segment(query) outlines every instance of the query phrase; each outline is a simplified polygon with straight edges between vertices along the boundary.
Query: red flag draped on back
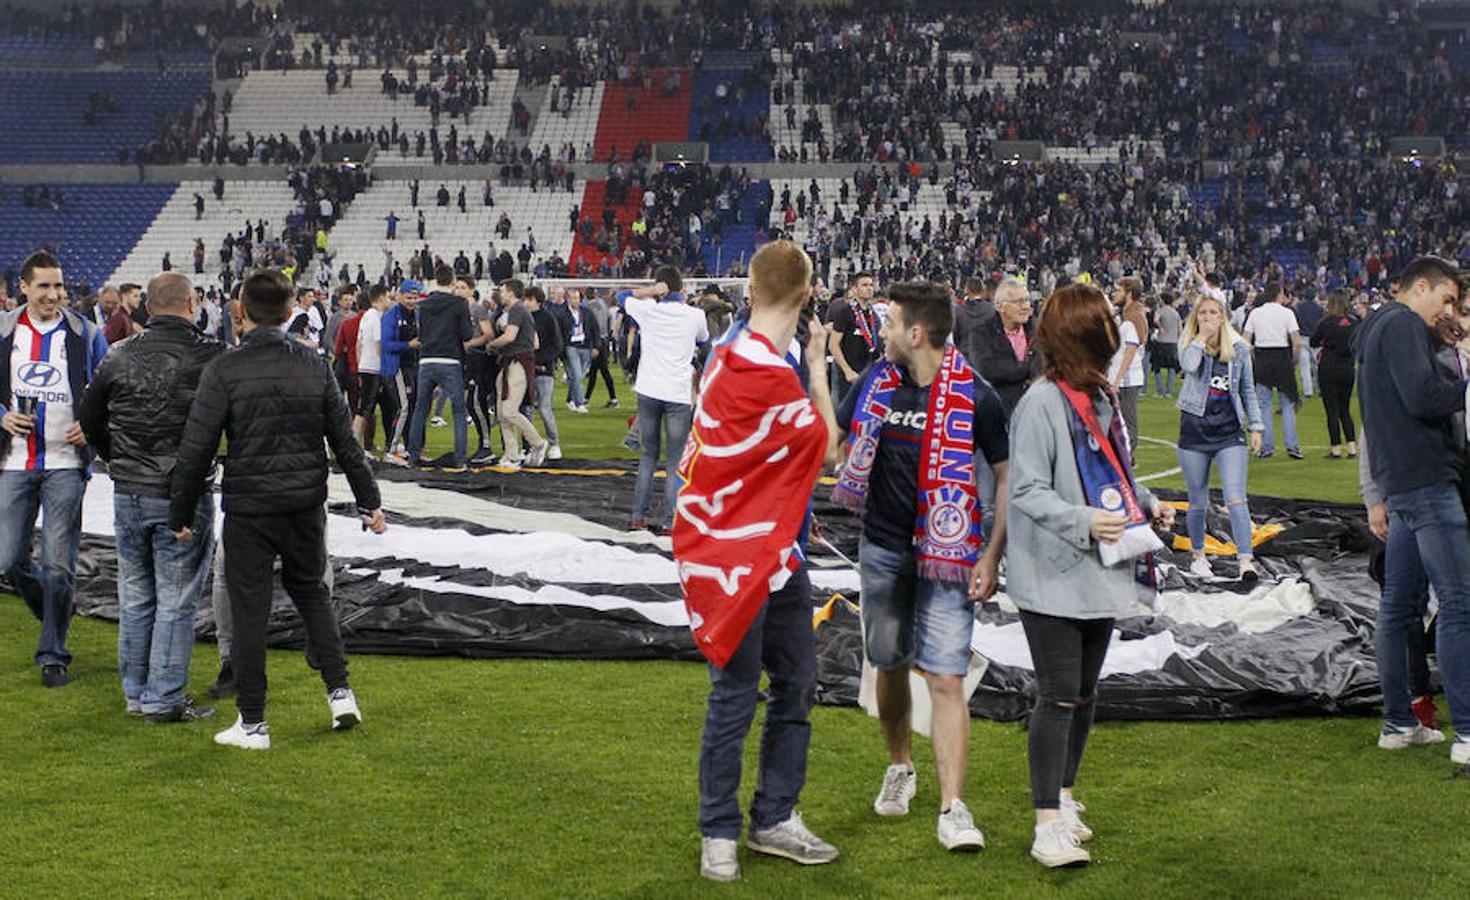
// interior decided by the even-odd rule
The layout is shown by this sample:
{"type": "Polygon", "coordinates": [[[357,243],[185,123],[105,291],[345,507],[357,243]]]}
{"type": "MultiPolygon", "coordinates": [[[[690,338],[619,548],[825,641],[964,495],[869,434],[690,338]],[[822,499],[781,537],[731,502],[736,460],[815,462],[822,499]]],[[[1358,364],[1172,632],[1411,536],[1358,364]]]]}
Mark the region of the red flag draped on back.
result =
{"type": "Polygon", "coordinates": [[[798,538],[827,445],[828,433],[787,360],[762,336],[746,331],[716,348],[703,377],[690,438],[678,469],[685,484],[679,495],[673,534],[673,551],[697,647],[713,664],[723,667],[733,655],[770,592],[781,587],[802,562],[798,538]]]}

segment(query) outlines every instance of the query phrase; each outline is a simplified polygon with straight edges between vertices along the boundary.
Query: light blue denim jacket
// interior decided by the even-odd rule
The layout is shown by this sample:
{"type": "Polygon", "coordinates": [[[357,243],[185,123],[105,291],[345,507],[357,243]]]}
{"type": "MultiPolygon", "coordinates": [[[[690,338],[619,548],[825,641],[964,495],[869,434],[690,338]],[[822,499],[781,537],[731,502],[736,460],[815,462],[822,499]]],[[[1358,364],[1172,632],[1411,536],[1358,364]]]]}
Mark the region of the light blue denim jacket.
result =
{"type": "MultiPolygon", "coordinates": [[[[1182,384],[1176,405],[1181,411],[1197,416],[1203,416],[1206,408],[1212,368],[1218,361],[1208,355],[1203,342],[1197,339],[1180,351],[1179,361],[1183,374],[1182,384]]],[[[1243,430],[1261,432],[1265,430],[1256,395],[1250,346],[1243,341],[1237,340],[1234,344],[1234,358],[1228,363],[1232,401],[1243,430]]]]}
{"type": "MultiPolygon", "coordinates": [[[[1092,513],[1080,479],[1073,442],[1071,408],[1055,382],[1044,378],[1034,383],[1022,397],[1011,417],[1007,540],[1005,555],[1007,596],[1022,610],[1071,619],[1115,618],[1128,615],[1138,594],[1132,564],[1105,567],[1089,530],[1092,513]]],[[[1106,431],[1112,415],[1111,405],[1097,400],[1094,406],[1106,431]]],[[[1154,496],[1140,483],[1137,498],[1146,511],[1153,507],[1154,496]]]]}

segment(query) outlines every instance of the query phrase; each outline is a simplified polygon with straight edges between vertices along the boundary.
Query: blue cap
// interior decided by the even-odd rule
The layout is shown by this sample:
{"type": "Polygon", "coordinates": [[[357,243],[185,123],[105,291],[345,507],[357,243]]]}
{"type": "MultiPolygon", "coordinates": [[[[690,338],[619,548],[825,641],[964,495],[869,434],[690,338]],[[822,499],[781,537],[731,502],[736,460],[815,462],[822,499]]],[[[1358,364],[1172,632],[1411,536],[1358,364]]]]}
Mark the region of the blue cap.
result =
{"type": "Polygon", "coordinates": [[[409,279],[402,282],[399,287],[400,291],[406,293],[422,294],[423,290],[423,285],[418,279],[409,279]]]}

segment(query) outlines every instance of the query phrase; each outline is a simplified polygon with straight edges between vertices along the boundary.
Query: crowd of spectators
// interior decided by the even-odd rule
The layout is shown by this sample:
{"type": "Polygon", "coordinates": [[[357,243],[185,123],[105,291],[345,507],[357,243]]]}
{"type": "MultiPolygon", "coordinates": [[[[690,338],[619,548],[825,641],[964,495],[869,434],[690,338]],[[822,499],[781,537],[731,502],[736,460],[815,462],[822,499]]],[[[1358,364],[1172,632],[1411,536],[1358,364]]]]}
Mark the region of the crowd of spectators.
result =
{"type": "MultiPolygon", "coordinates": [[[[1454,145],[1470,141],[1470,49],[1449,44],[1420,21],[1417,7],[1388,4],[1368,10],[1329,2],[1279,5],[1224,3],[1138,5],[1117,0],[1064,2],[928,3],[922,12],[875,2],[838,10],[696,4],[667,13],[613,14],[606,9],[525,3],[500,4],[481,18],[451,5],[363,2],[349,29],[333,3],[299,0],[285,3],[277,15],[201,20],[207,36],[226,26],[264,41],[260,62],[268,68],[323,67],[329,90],[346,89],[352,70],[380,72],[381,89],[446,115],[469,124],[498,68],[514,68],[529,86],[551,83],[552,114],[564,113],[599,81],[643,82],[663,66],[700,67],[711,51],[746,51],[749,63],[724,83],[726,101],[768,90],[776,104],[830,104],[836,125],[829,135],[815,115],[788,113],[803,146],[777,146],[766,118],[704,98],[702,139],[742,136],[767,140],[778,159],[851,162],[985,159],[997,140],[1036,140],[1059,146],[1098,146],[1130,139],[1160,141],[1168,157],[1255,159],[1277,154],[1355,156],[1376,153],[1396,135],[1442,135],[1454,145]],[[1021,73],[1014,90],[996,76],[997,66],[1021,73]],[[791,51],[781,67],[772,62],[771,49],[791,51]]],[[[431,134],[396,135],[387,143],[402,156],[429,156],[441,163],[489,161],[507,129],[527,137],[532,112],[519,105],[509,122],[489,122],[485,139],[437,145],[431,134]]],[[[175,159],[192,159],[225,143],[227,159],[245,139],[230,134],[224,112],[196,124],[191,146],[159,137],[175,159]]],[[[587,149],[563,144],[552,155],[565,163],[587,149]]]]}
{"type": "Polygon", "coordinates": [[[869,270],[885,283],[928,277],[956,281],[972,274],[1012,270],[1028,272],[1041,288],[1088,273],[1114,280],[1133,270],[1165,275],[1184,258],[1199,258],[1213,271],[1236,273],[1245,282],[1262,282],[1273,263],[1290,254],[1300,263],[1299,272],[1316,284],[1338,283],[1381,289],[1385,275],[1420,253],[1438,253],[1470,264],[1470,219],[1455,166],[1341,158],[1288,165],[1278,158],[1239,164],[1223,177],[1204,179],[1197,164],[1139,159],[1115,166],[1089,167],[1063,163],[977,163],[960,165],[953,176],[942,180],[938,169],[859,169],[835,191],[824,191],[815,180],[803,190],[785,189],[775,200],[769,225],[802,241],[826,276],[869,270]],[[939,217],[916,212],[921,195],[943,194],[939,217]]]}

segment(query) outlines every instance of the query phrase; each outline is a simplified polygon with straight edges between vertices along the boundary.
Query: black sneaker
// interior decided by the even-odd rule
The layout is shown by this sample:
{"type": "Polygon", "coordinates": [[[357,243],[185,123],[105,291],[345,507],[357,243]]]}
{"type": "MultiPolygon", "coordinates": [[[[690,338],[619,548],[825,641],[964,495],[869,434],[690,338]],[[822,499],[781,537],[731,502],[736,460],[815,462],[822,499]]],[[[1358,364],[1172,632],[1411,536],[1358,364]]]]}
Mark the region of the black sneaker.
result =
{"type": "Polygon", "coordinates": [[[73,679],[69,674],[68,667],[64,664],[48,664],[41,667],[41,678],[43,686],[47,688],[54,688],[68,685],[73,679]]]}
{"type": "Polygon", "coordinates": [[[1300,449],[1292,448],[1288,448],[1287,453],[1288,456],[1293,459],[1298,460],[1304,459],[1304,453],[1300,449]]]}
{"type": "Polygon", "coordinates": [[[604,404],[604,408],[618,408],[620,404],[616,397],[608,401],[604,404]]]}
{"type": "Polygon", "coordinates": [[[151,724],[164,724],[188,722],[209,718],[215,714],[215,709],[211,707],[196,707],[192,697],[186,696],[183,702],[160,712],[147,714],[146,719],[151,724]]]}
{"type": "Polygon", "coordinates": [[[236,690],[235,676],[232,665],[226,660],[222,665],[215,683],[208,688],[207,695],[212,699],[227,699],[235,696],[236,690]]]}

